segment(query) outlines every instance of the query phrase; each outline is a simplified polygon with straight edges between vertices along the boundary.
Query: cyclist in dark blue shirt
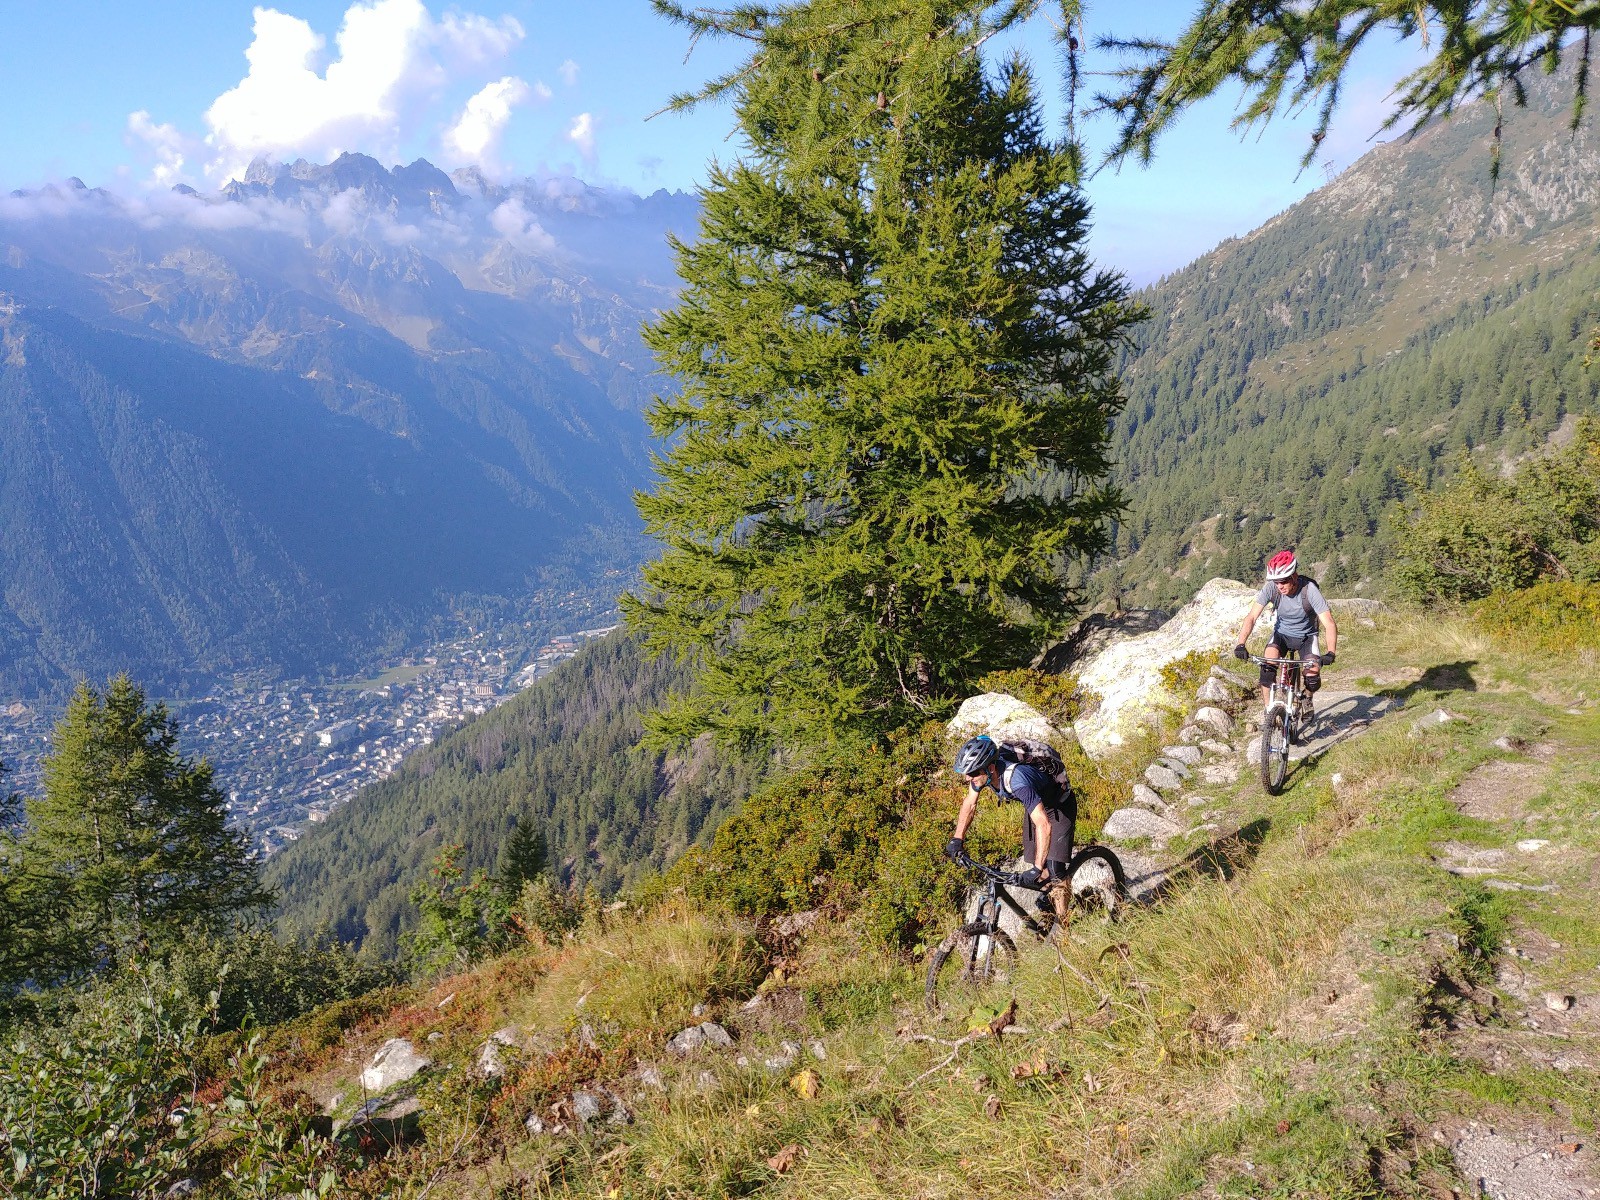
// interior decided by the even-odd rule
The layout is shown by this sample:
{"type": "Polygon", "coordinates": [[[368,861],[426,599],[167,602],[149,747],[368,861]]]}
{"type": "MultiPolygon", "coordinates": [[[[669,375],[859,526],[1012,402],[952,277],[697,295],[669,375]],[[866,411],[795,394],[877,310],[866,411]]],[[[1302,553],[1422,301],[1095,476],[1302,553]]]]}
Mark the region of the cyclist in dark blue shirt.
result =
{"type": "Polygon", "coordinates": [[[959,859],[965,854],[964,839],[975,817],[979,796],[984,788],[992,787],[1001,801],[1017,800],[1023,807],[1022,835],[1024,860],[1031,864],[1020,880],[1027,887],[1038,887],[1067,878],[1067,861],[1072,849],[1074,813],[1064,806],[1056,780],[1031,765],[1010,762],[1001,756],[998,745],[986,734],[965,742],[955,758],[955,771],[965,777],[970,787],[958,813],[954,834],[944,851],[949,858],[959,859]]]}

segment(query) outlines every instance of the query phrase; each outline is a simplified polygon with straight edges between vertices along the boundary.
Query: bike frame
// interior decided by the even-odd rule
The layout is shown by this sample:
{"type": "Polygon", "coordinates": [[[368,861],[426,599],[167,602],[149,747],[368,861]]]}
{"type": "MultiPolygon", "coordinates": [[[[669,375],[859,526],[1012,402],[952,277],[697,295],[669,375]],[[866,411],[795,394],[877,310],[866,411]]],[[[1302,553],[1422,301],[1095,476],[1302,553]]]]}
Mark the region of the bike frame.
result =
{"type": "Polygon", "coordinates": [[[1284,713],[1286,727],[1292,735],[1299,734],[1298,704],[1294,703],[1303,696],[1309,697],[1310,693],[1305,687],[1303,673],[1306,661],[1296,657],[1281,657],[1273,659],[1252,655],[1250,661],[1273,668],[1275,677],[1269,688],[1268,700],[1263,709],[1263,729],[1267,723],[1266,719],[1273,711],[1281,709],[1284,713]]]}
{"type": "Polygon", "coordinates": [[[1030,931],[1043,939],[1049,932],[1035,920],[1011,895],[1003,885],[1011,881],[1005,873],[968,859],[964,865],[978,872],[987,881],[973,923],[981,923],[991,932],[999,927],[999,907],[1002,902],[1012,910],[1030,931]]]}

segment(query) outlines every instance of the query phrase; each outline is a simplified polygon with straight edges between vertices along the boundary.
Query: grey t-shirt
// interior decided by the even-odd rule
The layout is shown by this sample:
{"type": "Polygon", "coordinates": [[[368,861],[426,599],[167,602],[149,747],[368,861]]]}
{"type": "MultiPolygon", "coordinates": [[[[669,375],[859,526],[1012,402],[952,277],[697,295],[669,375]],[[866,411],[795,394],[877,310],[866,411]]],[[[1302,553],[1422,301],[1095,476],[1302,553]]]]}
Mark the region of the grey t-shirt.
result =
{"type": "Polygon", "coordinates": [[[1255,600],[1263,606],[1276,608],[1275,633],[1289,640],[1301,640],[1317,632],[1319,615],[1330,612],[1329,605],[1315,582],[1302,577],[1300,587],[1294,595],[1286,596],[1279,593],[1276,583],[1266,582],[1255,600]]]}

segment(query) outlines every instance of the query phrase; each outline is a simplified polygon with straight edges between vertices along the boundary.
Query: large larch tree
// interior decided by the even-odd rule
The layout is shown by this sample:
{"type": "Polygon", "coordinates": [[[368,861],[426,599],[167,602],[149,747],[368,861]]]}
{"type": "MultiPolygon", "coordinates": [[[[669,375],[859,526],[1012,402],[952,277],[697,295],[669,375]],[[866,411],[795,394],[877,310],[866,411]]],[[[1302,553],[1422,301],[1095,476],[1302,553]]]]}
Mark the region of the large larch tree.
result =
{"type": "Polygon", "coordinates": [[[666,445],[655,490],[638,498],[650,530],[666,547],[624,609],[653,649],[684,655],[698,667],[696,686],[658,719],[658,731],[679,739],[709,730],[725,741],[805,745],[843,736],[879,737],[962,696],[983,672],[1023,662],[1073,611],[1063,563],[1101,549],[1120,497],[1106,484],[1108,424],[1122,403],[1112,361],[1137,313],[1122,278],[1088,263],[1076,146],[1045,136],[1030,68],[1022,60],[985,61],[987,39],[1024,16],[1029,6],[894,0],[814,0],[724,13],[657,7],[698,34],[748,38],[750,59],[699,95],[731,95],[744,151],[732,165],[712,167],[698,239],[675,246],[685,290],[645,337],[682,390],[656,399],[648,419],[666,445]]]}

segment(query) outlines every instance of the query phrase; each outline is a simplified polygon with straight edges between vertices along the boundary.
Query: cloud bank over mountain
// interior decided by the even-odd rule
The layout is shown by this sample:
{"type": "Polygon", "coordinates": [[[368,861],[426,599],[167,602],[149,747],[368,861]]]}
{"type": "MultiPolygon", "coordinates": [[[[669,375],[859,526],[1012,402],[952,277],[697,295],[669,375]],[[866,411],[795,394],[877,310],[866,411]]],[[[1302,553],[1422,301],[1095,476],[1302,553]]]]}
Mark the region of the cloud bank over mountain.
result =
{"type": "MultiPolygon", "coordinates": [[[[495,153],[517,108],[548,101],[554,93],[547,83],[503,72],[506,61],[528,36],[523,24],[511,15],[494,17],[453,11],[435,17],[421,0],[369,0],[348,7],[332,44],[305,19],[266,6],[254,9],[252,40],[245,51],[248,70],[239,82],[215,98],[204,113],[205,135],[192,134],[141,109],[128,116],[127,135],[148,157],[151,182],[161,185],[207,182],[217,185],[242,178],[256,158],[330,160],[345,152],[363,152],[393,163],[420,133],[435,147],[437,159],[449,166],[474,166],[493,175],[502,172],[495,153]],[[472,91],[463,104],[458,99],[464,88],[472,91]]],[[[578,65],[567,59],[557,72],[569,86],[576,80],[578,65]]],[[[572,139],[589,158],[593,154],[592,132],[586,141],[572,139]]]]}

